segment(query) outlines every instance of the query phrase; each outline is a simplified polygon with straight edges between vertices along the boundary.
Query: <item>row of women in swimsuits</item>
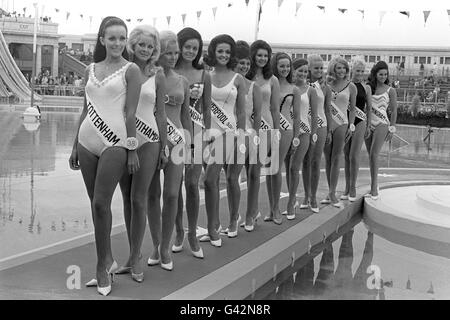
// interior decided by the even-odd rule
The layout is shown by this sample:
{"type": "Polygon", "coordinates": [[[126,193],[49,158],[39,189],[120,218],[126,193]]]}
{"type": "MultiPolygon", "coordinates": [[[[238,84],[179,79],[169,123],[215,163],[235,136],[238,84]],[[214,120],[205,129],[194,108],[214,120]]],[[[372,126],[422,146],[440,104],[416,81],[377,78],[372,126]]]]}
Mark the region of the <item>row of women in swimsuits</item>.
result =
{"type": "MultiPolygon", "coordinates": [[[[258,198],[261,174],[265,174],[270,208],[263,220],[281,224],[282,218],[279,202],[281,187],[281,165],[285,163],[290,197],[286,211],[288,219],[294,219],[296,207],[320,211],[316,200],[321,152],[325,151],[330,192],[327,201],[338,204],[335,194],[337,179],[335,172],[339,165],[336,159],[348,139],[351,169],[352,149],[362,148],[355,135],[371,127],[370,150],[379,150],[379,137],[385,138],[388,128],[385,99],[376,107],[379,115],[368,120],[369,90],[346,80],[349,69],[345,60],[337,60],[330,74],[336,76],[329,85],[322,81],[323,63],[318,56],[292,61],[287,54],[276,54],[273,58],[270,46],[261,39],[250,45],[242,41],[235,42],[229,35],[220,35],[212,39],[203,62],[214,69],[207,73],[200,63],[203,44],[200,34],[192,28],[185,28],[176,35],[169,31],[158,32],[151,26],[140,26],[132,30],[128,40],[126,24],[118,17],[108,17],[102,20],[94,53],[94,61],[86,70],[86,99],[69,163],[72,169],[81,169],[91,203],[97,252],[96,278],[88,282],[87,286],[96,286],[100,294],[109,295],[114,274],[130,273],[133,280],[141,282],[145,279],[141,248],[148,218],[154,249],[147,261],[148,266],[159,265],[168,272],[174,269],[170,252],[182,251],[185,234],[193,257],[202,259],[204,254],[199,242],[208,240],[215,248],[222,245],[221,234],[233,238],[237,236],[241,218],[239,214],[240,190],[238,179],[244,164],[247,172],[248,198],[245,219],[241,225],[248,232],[255,230],[255,223],[261,216],[258,209],[258,198]],[[123,196],[125,220],[130,250],[129,260],[120,268],[114,259],[111,248],[111,199],[119,182],[123,196]],[[223,167],[226,174],[230,220],[227,228],[223,229],[219,220],[219,177],[223,167]],[[207,216],[207,235],[197,238],[197,221],[199,209],[199,179],[203,168],[205,172],[205,201],[207,216]],[[301,163],[306,197],[300,206],[295,202],[301,163]],[[185,233],[182,219],[184,202],[182,196],[183,170],[185,184],[188,227],[185,233]],[[355,98],[358,93],[361,113],[367,116],[352,128],[355,116],[355,98]],[[160,170],[164,172],[162,213],[160,204],[161,190],[160,170]],[[174,226],[176,230],[175,242],[170,246],[174,226]],[[270,159],[265,167],[262,158],[270,159]]],[[[344,197],[355,198],[354,181],[357,175],[350,172],[344,197]]],[[[377,73],[373,98],[385,86],[383,78],[377,73]]],[[[376,180],[370,195],[376,196],[376,180]]],[[[379,94],[390,100],[391,92],[379,94]]]]}

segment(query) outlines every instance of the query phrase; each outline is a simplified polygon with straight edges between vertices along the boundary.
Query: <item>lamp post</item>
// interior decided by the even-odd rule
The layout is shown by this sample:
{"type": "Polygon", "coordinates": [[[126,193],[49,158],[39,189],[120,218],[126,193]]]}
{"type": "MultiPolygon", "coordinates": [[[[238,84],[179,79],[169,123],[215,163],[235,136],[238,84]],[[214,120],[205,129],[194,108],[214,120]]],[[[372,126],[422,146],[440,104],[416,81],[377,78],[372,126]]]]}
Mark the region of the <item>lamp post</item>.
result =
{"type": "Polygon", "coordinates": [[[31,88],[31,107],[35,106],[34,105],[34,83],[36,75],[36,63],[37,43],[37,37],[38,17],[38,4],[35,2],[33,5],[35,9],[34,31],[33,38],[33,48],[32,67],[31,88]]]}

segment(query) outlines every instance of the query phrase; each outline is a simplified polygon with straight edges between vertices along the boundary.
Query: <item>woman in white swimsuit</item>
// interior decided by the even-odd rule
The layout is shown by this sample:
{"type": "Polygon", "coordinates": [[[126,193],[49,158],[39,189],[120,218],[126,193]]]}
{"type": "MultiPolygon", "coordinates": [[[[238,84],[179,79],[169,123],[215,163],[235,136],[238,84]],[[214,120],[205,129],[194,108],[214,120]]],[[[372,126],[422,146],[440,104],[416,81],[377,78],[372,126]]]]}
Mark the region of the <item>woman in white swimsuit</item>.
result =
{"type": "MultiPolygon", "coordinates": [[[[274,204],[273,205],[275,212],[279,211],[279,202],[282,182],[281,171],[281,164],[286,163],[285,168],[287,173],[290,169],[290,163],[287,163],[287,159],[290,159],[290,153],[288,156],[288,151],[295,153],[300,144],[300,112],[301,96],[299,88],[293,84],[292,76],[294,71],[290,56],[283,52],[275,54],[272,60],[272,68],[274,75],[278,78],[280,86],[280,129],[281,137],[279,149],[279,159],[280,167],[272,182],[274,204]]],[[[294,206],[296,194],[296,190],[288,184],[289,196],[287,211],[282,212],[287,214],[287,219],[291,220],[295,218],[294,206]]],[[[307,146],[302,145],[305,149],[306,151],[307,146]]]]}
{"type": "Polygon", "coordinates": [[[107,17],[101,22],[94,54],[94,62],[86,68],[85,77],[87,81],[85,89],[85,103],[80,119],[80,123],[69,162],[70,166],[73,170],[81,170],[91,204],[94,225],[97,256],[96,278],[86,285],[96,286],[99,293],[106,296],[111,292],[111,278],[118,266],[112,255],[110,234],[112,221],[111,206],[112,196],[121,177],[127,168],[130,175],[139,171],[139,162],[137,153],[136,124],[135,115],[141,88],[141,77],[139,67],[133,63],[127,61],[126,45],[127,41],[127,28],[125,23],[117,17],[107,17]]]}
{"type": "Polygon", "coordinates": [[[332,93],[331,104],[330,108],[332,117],[331,126],[331,138],[325,145],[324,151],[326,168],[326,174],[329,190],[328,197],[320,203],[330,203],[334,206],[339,208],[343,207],[343,203],[339,201],[336,195],[336,191],[340,169],[340,158],[343,151],[344,144],[349,140],[355,130],[355,124],[354,126],[356,97],[357,91],[356,87],[348,78],[350,71],[349,65],[347,61],[339,56],[331,60],[328,66],[328,76],[332,79],[329,84],[332,93]],[[347,116],[347,109],[349,113],[347,116]]]}
{"type": "MultiPolygon", "coordinates": [[[[319,101],[317,96],[317,92],[310,86],[307,80],[309,68],[307,60],[299,58],[293,61],[293,65],[295,77],[295,84],[299,89],[301,95],[300,102],[300,132],[299,139],[300,145],[286,160],[286,166],[291,169],[286,170],[286,177],[289,188],[290,197],[288,206],[295,217],[295,209],[297,205],[295,202],[296,198],[296,194],[299,182],[299,171],[303,164],[302,172],[303,182],[305,190],[305,198],[306,196],[306,189],[311,184],[304,179],[310,175],[304,172],[310,172],[310,162],[305,160],[306,154],[308,150],[313,148],[317,140],[317,105],[319,101]]],[[[309,208],[307,203],[302,209],[309,208]]]]}
{"type": "Polygon", "coordinates": [[[372,91],[371,126],[372,134],[365,142],[369,155],[371,182],[371,192],[365,196],[370,197],[375,200],[378,199],[378,183],[377,179],[378,175],[378,157],[384,141],[390,141],[396,131],[397,107],[397,94],[395,89],[389,86],[389,77],[388,66],[385,61],[380,61],[373,66],[370,73],[369,82],[372,91]],[[391,111],[391,119],[389,119],[387,113],[388,107],[391,111]]]}
{"type": "Polygon", "coordinates": [[[300,206],[300,210],[310,207],[311,211],[315,213],[319,213],[319,208],[316,197],[320,175],[320,164],[325,142],[330,139],[331,133],[331,114],[330,110],[331,94],[331,90],[325,82],[323,78],[323,59],[318,55],[308,55],[309,77],[311,88],[315,90],[317,95],[317,139],[316,144],[311,146],[305,156],[303,168],[302,172],[305,192],[305,197],[303,202],[300,206]],[[309,166],[310,170],[307,169],[309,166]]]}
{"type": "Polygon", "coordinates": [[[245,161],[245,97],[246,89],[245,82],[241,75],[233,71],[236,64],[236,44],[231,36],[223,34],[213,38],[208,47],[208,56],[204,58],[206,63],[215,69],[211,72],[212,91],[211,96],[212,101],[211,114],[211,135],[216,139],[210,146],[210,154],[205,176],[205,200],[208,222],[208,231],[210,242],[213,246],[220,247],[222,243],[218,233],[220,228],[219,213],[219,183],[221,168],[225,169],[227,181],[227,189],[230,218],[229,226],[225,232],[230,239],[237,236],[239,212],[240,190],[238,180],[240,172],[245,161]]]}
{"type": "Polygon", "coordinates": [[[159,33],[152,26],[141,25],[131,31],[127,47],[131,61],[135,62],[141,70],[141,89],[139,102],[136,113],[137,137],[139,143],[138,154],[141,166],[138,172],[134,175],[124,174],[120,182],[124,208],[124,215],[130,249],[130,256],[126,264],[118,270],[116,274],[131,273],[132,279],[138,282],[142,282],[144,278],[141,249],[145,231],[148,199],[148,190],[155,172],[158,168],[159,161],[167,162],[164,151],[167,139],[166,134],[166,118],[164,101],[165,89],[165,77],[161,69],[155,67],[155,63],[159,57],[160,51],[159,33]]]}

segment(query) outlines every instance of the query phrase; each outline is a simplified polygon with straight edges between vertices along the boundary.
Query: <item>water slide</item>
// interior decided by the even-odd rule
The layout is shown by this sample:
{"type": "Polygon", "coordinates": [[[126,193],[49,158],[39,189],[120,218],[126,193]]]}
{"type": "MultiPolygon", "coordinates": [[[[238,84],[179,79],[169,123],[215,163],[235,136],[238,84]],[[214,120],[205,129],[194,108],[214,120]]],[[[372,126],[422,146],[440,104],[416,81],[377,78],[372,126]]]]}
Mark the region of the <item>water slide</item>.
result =
{"type": "Polygon", "coordinates": [[[60,66],[60,70],[63,73],[73,72],[76,75],[83,77],[87,66],[84,63],[77,59],[66,53],[59,55],[60,66]]]}
{"type": "MultiPolygon", "coordinates": [[[[31,90],[28,82],[18,67],[10,53],[6,42],[0,29],[0,97],[9,97],[14,95],[18,98],[20,102],[29,102],[31,98],[31,90]]],[[[41,101],[42,99],[39,95],[35,94],[35,101],[41,101]]]]}

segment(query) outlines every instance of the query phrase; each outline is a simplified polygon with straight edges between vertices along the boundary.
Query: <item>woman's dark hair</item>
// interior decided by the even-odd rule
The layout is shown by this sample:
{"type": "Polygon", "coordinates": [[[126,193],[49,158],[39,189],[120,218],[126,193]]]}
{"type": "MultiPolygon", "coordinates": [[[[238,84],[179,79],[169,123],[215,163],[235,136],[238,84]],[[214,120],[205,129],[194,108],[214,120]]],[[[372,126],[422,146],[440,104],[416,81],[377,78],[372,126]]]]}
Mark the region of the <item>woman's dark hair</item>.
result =
{"type": "Polygon", "coordinates": [[[238,60],[245,59],[249,59],[250,61],[250,47],[248,43],[242,40],[238,40],[236,43],[236,57],[238,60]]]}
{"type": "MultiPolygon", "coordinates": [[[[186,41],[193,39],[194,39],[198,40],[199,44],[198,52],[195,58],[192,62],[192,66],[196,69],[199,70],[203,69],[203,65],[199,64],[199,61],[202,55],[203,49],[203,42],[200,33],[194,29],[189,27],[187,27],[179,31],[177,35],[178,41],[179,46],[181,51],[186,41]]],[[[177,68],[180,64],[182,60],[182,55],[180,54],[179,58],[176,64],[177,68]]]]}
{"type": "Polygon", "coordinates": [[[301,58],[297,58],[293,61],[292,65],[293,63],[293,69],[295,70],[305,65],[308,65],[308,60],[301,58]]]}
{"type": "Polygon", "coordinates": [[[291,57],[287,54],[283,52],[279,52],[275,54],[271,62],[272,71],[275,76],[279,79],[280,77],[277,66],[279,60],[284,59],[288,59],[289,61],[290,69],[289,73],[286,78],[286,81],[287,79],[288,83],[292,83],[292,80],[293,66],[291,57]]]}
{"type": "Polygon", "coordinates": [[[215,53],[216,49],[219,44],[225,43],[230,45],[231,50],[230,59],[227,64],[227,68],[233,70],[237,64],[236,53],[236,44],[233,38],[226,34],[222,34],[213,38],[210,43],[208,47],[207,55],[204,56],[204,61],[208,66],[213,67],[216,65],[217,61],[215,53]]]}
{"type": "Polygon", "coordinates": [[[257,41],[253,42],[250,48],[251,56],[251,64],[250,69],[246,76],[249,80],[253,80],[256,74],[257,67],[255,58],[257,53],[259,49],[263,49],[267,51],[268,53],[268,61],[266,65],[264,66],[262,71],[264,79],[269,79],[273,74],[270,62],[272,54],[272,50],[269,44],[266,42],[262,40],[255,40],[257,41]]]}
{"type": "Polygon", "coordinates": [[[389,83],[389,68],[386,62],[382,61],[378,61],[372,68],[370,72],[370,75],[368,79],[369,85],[372,89],[372,93],[375,93],[375,91],[377,87],[377,76],[376,78],[377,73],[381,70],[387,70],[387,78],[385,82],[384,82],[387,86],[389,83]]]}
{"type": "MultiPolygon", "coordinates": [[[[100,38],[105,36],[105,30],[109,27],[117,25],[123,26],[128,34],[127,26],[124,21],[117,17],[113,16],[109,16],[104,18],[101,23],[98,31],[97,40],[93,55],[93,59],[95,63],[103,61],[106,57],[106,50],[105,46],[100,43],[100,38]]],[[[124,58],[128,60],[128,53],[125,47],[124,48],[122,55],[124,58]]]]}

